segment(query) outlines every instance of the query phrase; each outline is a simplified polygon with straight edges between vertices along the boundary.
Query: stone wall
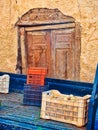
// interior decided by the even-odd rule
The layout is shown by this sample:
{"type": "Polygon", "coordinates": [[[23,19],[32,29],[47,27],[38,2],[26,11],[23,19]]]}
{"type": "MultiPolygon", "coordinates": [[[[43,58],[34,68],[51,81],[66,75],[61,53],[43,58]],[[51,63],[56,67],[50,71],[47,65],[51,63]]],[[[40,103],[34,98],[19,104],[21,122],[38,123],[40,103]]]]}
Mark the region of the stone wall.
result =
{"type": "Polygon", "coordinates": [[[15,74],[15,70],[17,55],[17,29],[15,26],[15,24],[20,17],[26,12],[31,9],[36,8],[52,8],[50,9],[58,8],[63,14],[71,16],[75,18],[77,22],[80,22],[81,26],[81,52],[80,65],[81,69],[80,74],[80,79],[81,81],[92,82],[94,77],[95,72],[95,68],[98,61],[98,12],[98,0],[39,0],[14,0],[0,0],[0,10],[1,14],[0,19],[0,71],[9,72],[14,72],[15,74]]]}

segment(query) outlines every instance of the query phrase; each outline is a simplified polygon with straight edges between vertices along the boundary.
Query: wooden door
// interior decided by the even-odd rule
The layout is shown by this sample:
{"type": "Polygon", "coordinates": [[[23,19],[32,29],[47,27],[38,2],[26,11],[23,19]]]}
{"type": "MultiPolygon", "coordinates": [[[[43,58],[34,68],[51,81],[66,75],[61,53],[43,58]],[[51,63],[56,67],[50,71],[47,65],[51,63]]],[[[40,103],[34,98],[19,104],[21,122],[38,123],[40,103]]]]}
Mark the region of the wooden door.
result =
{"type": "Polygon", "coordinates": [[[52,33],[52,41],[51,39],[52,43],[52,62],[53,68],[52,66],[53,77],[57,78],[66,79],[75,79],[75,62],[78,62],[76,61],[75,60],[75,30],[73,29],[61,29],[59,30],[53,30],[52,33]]]}
{"type": "Polygon", "coordinates": [[[48,77],[50,74],[50,70],[49,72],[50,68],[50,61],[51,63],[50,56],[50,32],[48,31],[33,31],[31,32],[27,32],[26,39],[27,56],[27,67],[47,67],[48,69],[48,77]]]}

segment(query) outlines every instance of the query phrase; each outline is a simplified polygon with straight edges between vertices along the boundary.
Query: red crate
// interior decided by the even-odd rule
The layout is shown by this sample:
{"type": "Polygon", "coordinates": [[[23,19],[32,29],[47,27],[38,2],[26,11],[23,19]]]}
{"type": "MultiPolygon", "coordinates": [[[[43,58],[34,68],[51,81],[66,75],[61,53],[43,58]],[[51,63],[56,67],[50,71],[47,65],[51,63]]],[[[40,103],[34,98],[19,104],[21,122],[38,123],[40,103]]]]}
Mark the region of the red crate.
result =
{"type": "Polygon", "coordinates": [[[28,69],[27,76],[27,84],[33,84],[40,85],[44,85],[44,79],[47,74],[47,68],[37,67],[31,67],[28,69]]]}

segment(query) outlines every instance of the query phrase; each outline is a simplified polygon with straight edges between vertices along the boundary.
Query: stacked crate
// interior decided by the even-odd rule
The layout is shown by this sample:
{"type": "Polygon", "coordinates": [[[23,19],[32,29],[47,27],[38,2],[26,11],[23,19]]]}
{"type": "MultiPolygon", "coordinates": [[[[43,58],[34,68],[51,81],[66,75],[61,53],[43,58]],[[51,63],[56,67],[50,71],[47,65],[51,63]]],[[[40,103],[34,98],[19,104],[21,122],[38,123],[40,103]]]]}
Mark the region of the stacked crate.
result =
{"type": "Polygon", "coordinates": [[[24,92],[23,103],[24,105],[28,105],[41,106],[42,95],[42,91],[43,92],[48,90],[48,86],[45,86],[44,83],[45,76],[47,75],[47,68],[37,67],[31,67],[28,69],[27,76],[27,84],[24,85],[24,92]]]}
{"type": "Polygon", "coordinates": [[[88,103],[89,101],[90,95],[87,95],[83,97],[80,97],[72,95],[67,95],[59,93],[57,90],[49,90],[51,91],[43,92],[42,97],[41,113],[40,117],[44,119],[51,119],[57,121],[73,124],[79,127],[80,127],[84,126],[87,122],[88,107],[88,103]]]}
{"type": "Polygon", "coordinates": [[[47,74],[47,68],[37,67],[31,67],[28,69],[27,76],[27,84],[31,84],[42,85],[43,87],[44,83],[44,79],[47,74]]]}

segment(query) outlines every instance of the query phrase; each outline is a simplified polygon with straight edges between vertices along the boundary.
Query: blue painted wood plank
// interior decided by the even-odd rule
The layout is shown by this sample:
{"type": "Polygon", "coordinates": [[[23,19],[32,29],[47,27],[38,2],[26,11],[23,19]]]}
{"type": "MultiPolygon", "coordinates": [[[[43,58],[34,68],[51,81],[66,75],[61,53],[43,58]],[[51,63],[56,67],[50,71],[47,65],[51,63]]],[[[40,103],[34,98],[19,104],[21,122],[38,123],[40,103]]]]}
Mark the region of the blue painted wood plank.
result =
{"type": "Polygon", "coordinates": [[[95,130],[98,130],[98,107],[97,109],[96,117],[95,124],[95,130]]]}

